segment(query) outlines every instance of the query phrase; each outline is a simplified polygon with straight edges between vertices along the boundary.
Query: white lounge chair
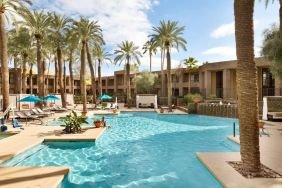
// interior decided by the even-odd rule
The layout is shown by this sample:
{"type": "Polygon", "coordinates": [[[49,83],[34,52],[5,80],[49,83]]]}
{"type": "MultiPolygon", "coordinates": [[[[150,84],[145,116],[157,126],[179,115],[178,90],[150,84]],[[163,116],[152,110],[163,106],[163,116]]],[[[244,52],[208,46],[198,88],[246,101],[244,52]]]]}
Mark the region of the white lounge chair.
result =
{"type": "Polygon", "coordinates": [[[107,107],[106,105],[105,109],[110,110],[111,108],[111,103],[107,103],[107,107]]]}

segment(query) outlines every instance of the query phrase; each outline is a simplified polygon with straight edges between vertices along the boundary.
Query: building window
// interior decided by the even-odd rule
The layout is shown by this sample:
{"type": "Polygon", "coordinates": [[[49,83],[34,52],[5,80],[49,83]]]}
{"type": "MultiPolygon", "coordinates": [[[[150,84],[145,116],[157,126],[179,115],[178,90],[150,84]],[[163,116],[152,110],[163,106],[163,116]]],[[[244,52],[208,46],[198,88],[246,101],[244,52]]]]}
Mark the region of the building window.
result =
{"type": "Polygon", "coordinates": [[[275,94],[275,81],[269,69],[268,68],[264,68],[263,70],[262,68],[262,95],[265,96],[274,96],[275,94]]]}
{"type": "Polygon", "coordinates": [[[191,77],[191,81],[194,82],[199,82],[199,74],[192,74],[191,77]]]}
{"type": "Polygon", "coordinates": [[[14,74],[10,74],[9,77],[9,83],[14,83],[14,74]]]}

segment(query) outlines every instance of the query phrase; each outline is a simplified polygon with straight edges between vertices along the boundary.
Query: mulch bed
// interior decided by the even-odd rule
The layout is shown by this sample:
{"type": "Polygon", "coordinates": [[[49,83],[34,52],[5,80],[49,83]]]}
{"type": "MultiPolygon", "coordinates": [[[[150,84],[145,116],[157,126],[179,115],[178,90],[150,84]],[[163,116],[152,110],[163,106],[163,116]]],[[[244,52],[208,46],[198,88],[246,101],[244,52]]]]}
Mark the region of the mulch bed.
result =
{"type": "Polygon", "coordinates": [[[247,178],[282,178],[282,175],[269,168],[262,164],[261,165],[261,171],[258,173],[249,173],[245,171],[243,167],[242,162],[238,161],[234,161],[236,162],[228,162],[233,168],[243,176],[247,178]]]}

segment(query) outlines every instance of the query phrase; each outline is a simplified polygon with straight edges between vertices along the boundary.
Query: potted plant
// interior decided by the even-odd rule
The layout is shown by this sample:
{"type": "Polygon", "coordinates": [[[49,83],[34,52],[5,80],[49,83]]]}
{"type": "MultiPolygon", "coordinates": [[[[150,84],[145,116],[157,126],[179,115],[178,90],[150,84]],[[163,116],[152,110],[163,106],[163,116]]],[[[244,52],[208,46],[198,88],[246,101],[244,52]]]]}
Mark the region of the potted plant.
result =
{"type": "Polygon", "coordinates": [[[113,113],[117,113],[117,109],[113,109],[112,111],[113,113]]]}
{"type": "Polygon", "coordinates": [[[98,119],[95,119],[97,120],[93,120],[95,121],[93,122],[96,128],[98,128],[102,127],[102,121],[98,119]]]}
{"type": "Polygon", "coordinates": [[[76,112],[72,111],[71,113],[64,118],[63,117],[65,125],[60,125],[65,127],[65,129],[63,131],[66,133],[77,133],[81,132],[82,128],[81,130],[81,125],[84,123],[88,124],[88,122],[87,122],[85,117],[81,115],[82,116],[78,116],[76,112]]]}

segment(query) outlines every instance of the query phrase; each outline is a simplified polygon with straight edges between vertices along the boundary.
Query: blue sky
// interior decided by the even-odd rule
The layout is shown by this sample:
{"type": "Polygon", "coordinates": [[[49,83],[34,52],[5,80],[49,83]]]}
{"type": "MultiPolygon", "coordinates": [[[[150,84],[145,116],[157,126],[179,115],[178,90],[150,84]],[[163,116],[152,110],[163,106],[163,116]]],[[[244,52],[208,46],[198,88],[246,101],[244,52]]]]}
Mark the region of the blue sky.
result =
{"type": "MultiPolygon", "coordinates": [[[[233,0],[174,0],[78,0],[34,0],[34,8],[56,11],[61,14],[75,18],[79,16],[88,17],[93,20],[98,20],[104,30],[104,34],[107,44],[107,48],[112,51],[118,43],[124,40],[131,40],[140,46],[147,40],[147,35],[151,33],[151,26],[158,25],[160,20],[173,20],[178,21],[180,26],[186,26],[184,37],[188,43],[186,52],[181,51],[179,52],[173,51],[172,56],[174,67],[183,59],[190,56],[195,57],[201,63],[205,61],[213,62],[234,59],[236,58],[235,53],[234,19],[233,6],[233,0]]],[[[256,55],[259,55],[262,38],[262,32],[273,23],[278,23],[279,4],[277,0],[266,9],[264,2],[256,1],[254,21],[255,19],[255,45],[256,55]]],[[[113,75],[113,71],[122,69],[124,66],[104,65],[102,75],[113,75]]],[[[159,53],[153,59],[153,70],[159,70],[160,66],[159,53]]],[[[148,69],[149,66],[148,57],[144,55],[140,69],[148,69]]]]}

